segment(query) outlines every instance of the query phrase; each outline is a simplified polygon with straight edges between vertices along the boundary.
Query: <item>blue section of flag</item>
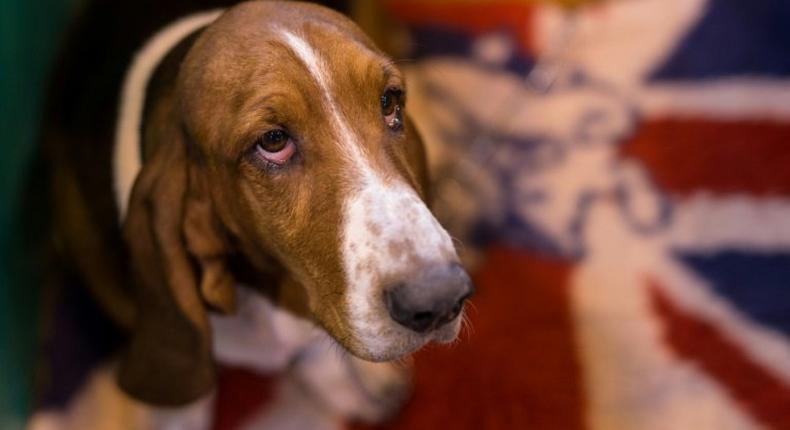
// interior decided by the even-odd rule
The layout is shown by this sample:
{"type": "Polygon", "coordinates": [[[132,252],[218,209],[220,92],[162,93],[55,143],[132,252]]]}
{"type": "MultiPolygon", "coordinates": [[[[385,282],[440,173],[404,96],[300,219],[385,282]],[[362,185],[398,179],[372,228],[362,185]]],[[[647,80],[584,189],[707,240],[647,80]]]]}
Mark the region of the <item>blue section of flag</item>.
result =
{"type": "MultiPolygon", "coordinates": [[[[415,26],[412,30],[413,46],[409,56],[416,60],[434,57],[457,57],[474,61],[473,47],[476,37],[472,34],[462,29],[443,26],[427,26],[415,26]]],[[[534,65],[534,59],[521,54],[514,50],[506,61],[501,65],[502,69],[521,76],[526,75],[534,65]]],[[[503,30],[502,35],[511,39],[515,47],[515,35],[503,30]]]]}
{"type": "Polygon", "coordinates": [[[682,253],[678,255],[681,260],[709,282],[715,291],[734,305],[741,312],[755,321],[790,335],[790,253],[768,254],[732,251],[724,251],[709,255],[682,253]]]}
{"type": "Polygon", "coordinates": [[[790,0],[709,0],[704,16],[681,40],[676,49],[664,64],[654,71],[650,80],[687,80],[744,75],[753,75],[783,77],[790,77],[790,0]]]}

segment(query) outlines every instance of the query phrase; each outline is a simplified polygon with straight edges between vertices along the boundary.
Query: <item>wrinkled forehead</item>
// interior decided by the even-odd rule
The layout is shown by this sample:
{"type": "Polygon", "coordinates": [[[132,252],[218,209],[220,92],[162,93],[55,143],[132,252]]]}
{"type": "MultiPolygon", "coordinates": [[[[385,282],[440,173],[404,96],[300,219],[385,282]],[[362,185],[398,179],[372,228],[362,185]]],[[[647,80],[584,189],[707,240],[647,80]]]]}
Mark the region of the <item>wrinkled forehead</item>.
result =
{"type": "Polygon", "coordinates": [[[231,10],[205,31],[191,51],[182,68],[181,84],[185,107],[192,116],[210,117],[215,124],[223,121],[248,122],[254,122],[267,102],[276,99],[284,108],[305,111],[307,101],[335,98],[346,104],[354,103],[354,94],[367,94],[391,81],[399,85],[402,80],[400,73],[386,56],[381,53],[353,23],[335,12],[308,7],[265,12],[266,2],[241,5],[254,9],[252,13],[243,7],[231,10]]]}
{"type": "Polygon", "coordinates": [[[335,97],[337,102],[354,99],[354,95],[375,92],[388,82],[401,84],[402,76],[391,60],[379,51],[362,36],[347,32],[342,28],[323,22],[309,22],[296,28],[282,27],[272,29],[270,33],[271,54],[280,65],[288,63],[286,69],[299,71],[287,77],[289,83],[306,85],[320,91],[315,95],[325,99],[335,97]]]}
{"type": "Polygon", "coordinates": [[[354,24],[344,16],[329,10],[300,7],[292,8],[271,8],[267,2],[256,2],[232,9],[205,30],[192,49],[186,62],[187,79],[199,80],[223,89],[228,89],[233,86],[252,87],[265,81],[285,83],[303,81],[308,75],[338,78],[349,76],[360,79],[367,73],[381,73],[382,68],[391,69],[390,62],[354,24]]]}

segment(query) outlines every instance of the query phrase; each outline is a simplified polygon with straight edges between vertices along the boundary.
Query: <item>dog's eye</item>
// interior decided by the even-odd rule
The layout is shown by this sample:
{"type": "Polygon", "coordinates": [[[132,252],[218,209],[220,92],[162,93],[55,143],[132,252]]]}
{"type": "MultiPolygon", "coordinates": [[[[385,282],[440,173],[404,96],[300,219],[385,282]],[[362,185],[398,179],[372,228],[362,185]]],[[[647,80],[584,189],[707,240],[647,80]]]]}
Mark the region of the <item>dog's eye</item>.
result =
{"type": "Polygon", "coordinates": [[[403,124],[402,112],[403,108],[403,93],[401,89],[390,88],[384,92],[380,100],[381,107],[385,122],[385,123],[389,129],[396,131],[400,130],[403,124]]]}
{"type": "Polygon", "coordinates": [[[258,144],[264,151],[275,153],[280,151],[285,148],[286,144],[288,143],[289,137],[285,131],[280,129],[275,129],[267,132],[263,135],[258,144]]]}
{"type": "Polygon", "coordinates": [[[279,129],[273,129],[263,134],[258,140],[256,144],[256,152],[259,157],[270,163],[281,166],[289,161],[296,151],[296,146],[290,136],[285,130],[279,129]]]}

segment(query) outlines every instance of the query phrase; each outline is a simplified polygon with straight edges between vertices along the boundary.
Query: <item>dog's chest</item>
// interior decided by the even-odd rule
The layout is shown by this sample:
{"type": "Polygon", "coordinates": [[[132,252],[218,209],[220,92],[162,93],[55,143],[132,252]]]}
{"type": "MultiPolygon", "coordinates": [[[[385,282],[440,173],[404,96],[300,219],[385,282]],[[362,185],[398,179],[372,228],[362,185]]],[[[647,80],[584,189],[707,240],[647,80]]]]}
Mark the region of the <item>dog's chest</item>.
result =
{"type": "Polygon", "coordinates": [[[279,371],[285,368],[306,349],[319,342],[327,342],[327,348],[330,347],[328,337],[324,331],[308,321],[297,317],[288,311],[279,308],[266,298],[244,287],[238,287],[239,307],[237,313],[231,316],[211,315],[211,322],[214,338],[213,343],[215,357],[220,364],[245,367],[265,372],[279,371]]]}

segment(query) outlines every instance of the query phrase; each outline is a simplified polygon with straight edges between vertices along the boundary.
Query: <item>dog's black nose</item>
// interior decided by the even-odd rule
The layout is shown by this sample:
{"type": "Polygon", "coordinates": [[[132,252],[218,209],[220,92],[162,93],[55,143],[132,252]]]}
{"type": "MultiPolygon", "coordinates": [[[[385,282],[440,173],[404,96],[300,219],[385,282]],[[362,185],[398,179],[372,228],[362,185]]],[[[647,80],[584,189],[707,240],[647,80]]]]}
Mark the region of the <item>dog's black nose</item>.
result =
{"type": "Polygon", "coordinates": [[[398,323],[417,332],[422,333],[435,329],[455,319],[462,310],[464,301],[473,293],[474,287],[469,277],[460,265],[453,264],[448,266],[435,266],[417,273],[410,279],[385,290],[384,297],[385,303],[392,319],[398,323]]]}

